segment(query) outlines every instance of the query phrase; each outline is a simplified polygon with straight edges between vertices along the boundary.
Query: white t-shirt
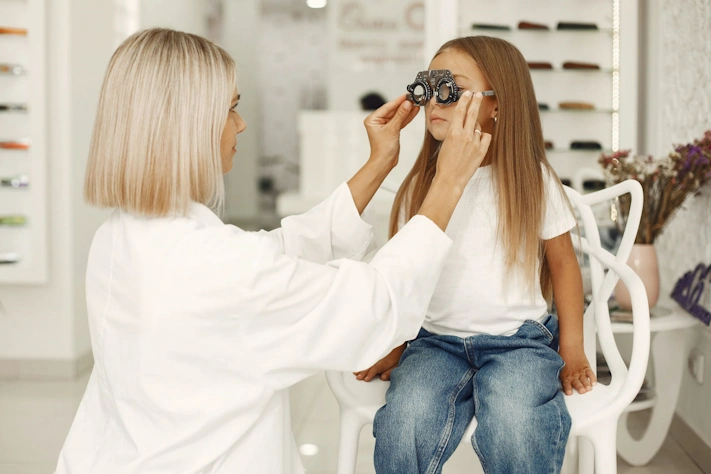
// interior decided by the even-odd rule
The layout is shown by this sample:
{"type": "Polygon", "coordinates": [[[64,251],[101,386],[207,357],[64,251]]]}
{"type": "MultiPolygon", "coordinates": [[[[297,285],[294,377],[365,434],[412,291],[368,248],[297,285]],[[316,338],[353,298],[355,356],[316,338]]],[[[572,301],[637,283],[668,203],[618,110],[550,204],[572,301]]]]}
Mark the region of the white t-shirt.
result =
{"type": "MultiPolygon", "coordinates": [[[[496,198],[491,166],[485,166],[478,169],[468,184],[456,208],[445,232],[454,242],[427,312],[423,328],[434,334],[466,337],[479,334],[508,335],[515,333],[525,320],[531,319],[539,321],[548,314],[547,304],[542,294],[537,270],[533,293],[525,283],[519,271],[507,276],[504,263],[505,249],[496,237],[498,221],[496,198]]],[[[547,203],[541,238],[547,240],[563,234],[575,226],[576,221],[567,204],[564,194],[549,173],[544,169],[547,203]]]]}

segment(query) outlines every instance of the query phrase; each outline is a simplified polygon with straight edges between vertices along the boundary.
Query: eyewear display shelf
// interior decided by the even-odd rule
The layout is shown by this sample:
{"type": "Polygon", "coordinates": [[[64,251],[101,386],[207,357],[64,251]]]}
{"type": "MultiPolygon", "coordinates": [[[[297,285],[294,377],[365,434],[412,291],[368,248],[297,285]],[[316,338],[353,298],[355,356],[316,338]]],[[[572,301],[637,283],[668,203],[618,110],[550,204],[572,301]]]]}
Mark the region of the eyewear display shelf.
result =
{"type": "Polygon", "coordinates": [[[46,152],[45,15],[45,4],[43,0],[0,0],[0,284],[41,284],[47,282],[47,217],[46,152]]]}
{"type": "Polygon", "coordinates": [[[512,43],[520,50],[531,67],[530,71],[539,105],[544,137],[547,142],[548,158],[562,179],[572,181],[577,171],[584,168],[601,169],[597,161],[601,153],[637,147],[637,23],[638,13],[636,3],[617,0],[446,0],[427,4],[442,9],[439,13],[440,22],[435,24],[441,38],[454,33],[459,36],[487,35],[502,38],[512,43]]]}

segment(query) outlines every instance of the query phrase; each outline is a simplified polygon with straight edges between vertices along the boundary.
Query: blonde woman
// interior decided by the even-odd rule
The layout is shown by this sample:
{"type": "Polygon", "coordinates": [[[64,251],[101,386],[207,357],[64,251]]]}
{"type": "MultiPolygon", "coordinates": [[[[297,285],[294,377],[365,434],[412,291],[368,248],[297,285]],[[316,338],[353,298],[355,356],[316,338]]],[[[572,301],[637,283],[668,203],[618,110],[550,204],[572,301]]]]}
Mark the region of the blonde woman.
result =
{"type": "MultiPolygon", "coordinates": [[[[375,416],[375,466],[378,474],[422,473],[437,474],[455,450],[474,415],[478,423],[471,441],[487,474],[559,473],[571,423],[562,394],[590,391],[596,380],[583,351],[583,292],[581,275],[569,231],[577,224],[560,182],[547,160],[537,103],[526,61],[516,47],[500,39],[478,36],[455,39],[443,45],[430,63],[430,71],[449,70],[460,91],[487,91],[478,113],[483,132],[493,135],[486,159],[469,182],[446,231],[454,243],[429,307],[423,327],[415,341],[398,347],[370,369],[356,374],[359,379],[368,381],[378,374],[391,381],[384,406],[375,416]],[[551,315],[547,304],[554,296],[558,318],[551,315]]],[[[403,223],[414,217],[430,190],[457,113],[453,105],[438,104],[433,97],[425,106],[427,130],[422,151],[395,198],[390,232],[396,236],[408,227],[403,223]]]]}
{"type": "Polygon", "coordinates": [[[87,266],[87,303],[95,364],[84,396],[61,453],[57,474],[167,473],[237,473],[266,474],[303,472],[290,430],[288,387],[323,369],[354,370],[372,365],[392,347],[415,336],[452,242],[443,232],[465,185],[485,156],[490,136],[474,133],[480,99],[467,95],[458,105],[451,134],[441,153],[435,178],[417,215],[368,264],[357,261],[373,247],[373,230],[358,216],[398,159],[400,130],[418,113],[403,96],[375,111],[365,122],[372,153],[363,168],[317,207],[303,215],[284,219],[277,231],[252,233],[222,223],[215,213],[223,205],[223,174],[231,170],[239,133],[247,127],[236,109],[239,100],[234,63],[223,50],[203,38],[171,30],[151,29],[132,36],[119,47],[110,61],[101,93],[86,175],[85,194],[91,204],[116,209],[95,234],[87,266]]]}

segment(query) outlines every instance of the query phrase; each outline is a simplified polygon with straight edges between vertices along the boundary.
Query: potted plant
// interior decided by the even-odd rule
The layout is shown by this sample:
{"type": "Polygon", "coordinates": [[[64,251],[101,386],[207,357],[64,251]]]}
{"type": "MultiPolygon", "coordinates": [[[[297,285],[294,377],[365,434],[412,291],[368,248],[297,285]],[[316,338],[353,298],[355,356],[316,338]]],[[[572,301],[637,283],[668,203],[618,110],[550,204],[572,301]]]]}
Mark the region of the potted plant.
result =
{"type": "MultiPolygon", "coordinates": [[[[646,285],[650,307],[655,306],[659,292],[659,277],[656,251],[654,247],[655,240],[690,195],[698,194],[701,187],[711,180],[711,130],[705,132],[703,138],[695,140],[691,143],[677,146],[674,151],[659,160],[649,156],[632,155],[630,150],[619,151],[611,154],[603,154],[598,160],[602,167],[608,186],[630,179],[637,180],[643,186],[644,204],[638,233],[628,263],[638,274],[646,285]]],[[[623,230],[629,210],[630,202],[629,196],[621,196],[615,204],[617,215],[615,221],[619,229],[623,230]]],[[[621,307],[630,308],[629,295],[624,285],[618,284],[616,291],[616,298],[621,307]]]]}

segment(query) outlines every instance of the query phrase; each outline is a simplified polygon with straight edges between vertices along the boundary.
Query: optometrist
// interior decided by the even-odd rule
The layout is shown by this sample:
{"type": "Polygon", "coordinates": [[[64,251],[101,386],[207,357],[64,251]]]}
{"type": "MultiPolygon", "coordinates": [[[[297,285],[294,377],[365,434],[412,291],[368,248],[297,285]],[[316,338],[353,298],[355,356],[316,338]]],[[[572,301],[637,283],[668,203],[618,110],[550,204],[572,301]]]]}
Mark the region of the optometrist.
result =
{"type": "Polygon", "coordinates": [[[475,123],[480,97],[464,96],[459,102],[450,134],[441,150],[431,187],[418,214],[367,263],[358,261],[373,249],[373,231],[359,216],[399,157],[399,131],[418,113],[403,96],[381,107],[365,120],[372,153],[364,167],[323,202],[305,214],[284,219],[280,230],[252,233],[223,223],[213,211],[220,208],[224,192],[222,175],[231,169],[238,135],[247,126],[235,109],[238,99],[235,65],[226,52],[202,37],[164,29],[150,29],[131,36],[117,49],[109,64],[101,92],[86,173],[85,196],[92,205],[116,208],[96,233],[89,254],[86,281],[88,315],[95,364],[83,398],[60,455],[56,472],[62,474],[192,473],[267,474],[304,472],[290,430],[288,387],[324,369],[352,371],[368,368],[394,347],[417,335],[452,241],[443,232],[464,189],[486,153],[490,139],[475,123]]]}

